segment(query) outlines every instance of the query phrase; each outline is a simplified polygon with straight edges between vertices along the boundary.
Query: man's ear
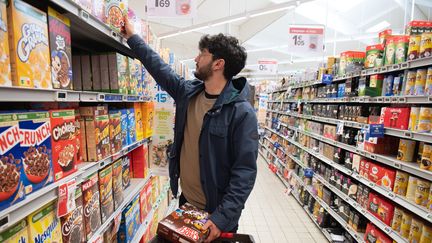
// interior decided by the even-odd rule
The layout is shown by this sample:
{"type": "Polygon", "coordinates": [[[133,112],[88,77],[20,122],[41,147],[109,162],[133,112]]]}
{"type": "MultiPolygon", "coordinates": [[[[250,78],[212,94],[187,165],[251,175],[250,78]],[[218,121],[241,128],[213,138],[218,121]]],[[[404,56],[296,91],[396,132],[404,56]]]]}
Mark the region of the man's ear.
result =
{"type": "Polygon", "coordinates": [[[224,69],[225,64],[225,60],[223,59],[217,59],[214,63],[214,69],[216,70],[220,70],[224,69]]]}

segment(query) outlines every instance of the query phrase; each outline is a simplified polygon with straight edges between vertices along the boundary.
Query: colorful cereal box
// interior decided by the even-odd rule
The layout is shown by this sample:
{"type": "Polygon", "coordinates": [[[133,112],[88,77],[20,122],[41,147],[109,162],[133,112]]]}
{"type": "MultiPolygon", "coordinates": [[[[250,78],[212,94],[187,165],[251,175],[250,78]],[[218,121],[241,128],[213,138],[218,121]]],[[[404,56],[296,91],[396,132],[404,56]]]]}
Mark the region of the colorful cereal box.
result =
{"type": "Polygon", "coordinates": [[[374,68],[379,67],[378,64],[382,64],[382,60],[384,49],[382,45],[380,44],[377,45],[367,46],[366,51],[365,68],[374,68]],[[382,59],[379,61],[377,61],[377,59],[382,59]]]}
{"type": "Polygon", "coordinates": [[[122,140],[122,146],[124,147],[128,145],[128,118],[127,111],[126,109],[122,109],[121,112],[121,130],[122,136],[121,134],[122,140]]]}
{"type": "Polygon", "coordinates": [[[131,242],[132,239],[138,230],[139,226],[141,225],[140,222],[140,214],[139,195],[137,195],[129,205],[125,208],[123,212],[122,219],[118,235],[118,242],[120,243],[131,242]]]}
{"type": "Polygon", "coordinates": [[[51,53],[51,66],[52,84],[53,88],[58,89],[73,89],[72,74],[72,64],[71,45],[70,24],[70,20],[53,9],[49,6],[48,11],[49,37],[51,53]]]}
{"type": "Polygon", "coordinates": [[[141,69],[139,65],[136,65],[139,63],[136,63],[134,59],[130,58],[128,58],[129,71],[130,75],[130,80],[128,88],[128,94],[134,95],[138,95],[138,82],[141,77],[141,69]]]}
{"type": "Polygon", "coordinates": [[[144,139],[144,131],[142,115],[141,103],[134,103],[135,118],[136,128],[136,141],[140,141],[144,139]]]}
{"type": "Polygon", "coordinates": [[[116,209],[120,206],[123,201],[124,198],[123,193],[123,188],[122,169],[122,159],[115,161],[112,166],[113,186],[113,188],[114,208],[116,209]]]}
{"type": "Polygon", "coordinates": [[[28,241],[28,224],[26,220],[24,219],[13,226],[4,231],[4,232],[0,233],[0,242],[7,243],[27,243],[28,241]]]}
{"type": "Polygon", "coordinates": [[[88,161],[98,161],[103,159],[109,156],[111,148],[110,142],[109,131],[109,120],[108,111],[106,106],[100,106],[96,107],[80,107],[80,112],[83,117],[85,117],[86,136],[87,150],[87,156],[88,161]]]}
{"type": "Polygon", "coordinates": [[[107,167],[99,172],[99,180],[100,194],[101,212],[101,216],[102,222],[103,224],[114,211],[113,195],[112,190],[113,186],[112,175],[112,168],[111,166],[107,166],[107,167]]]}
{"type": "Polygon", "coordinates": [[[153,127],[154,107],[154,103],[152,102],[146,102],[141,104],[142,113],[142,117],[144,133],[144,138],[147,138],[152,136],[153,134],[153,127]]]}
{"type": "Polygon", "coordinates": [[[407,54],[409,43],[409,36],[397,36],[399,37],[395,37],[395,45],[396,49],[395,54],[395,63],[397,64],[405,62],[407,59],[407,54]]]}
{"type": "Polygon", "coordinates": [[[127,94],[128,90],[128,85],[130,81],[130,79],[128,71],[128,58],[118,53],[112,53],[108,55],[108,59],[110,79],[110,90],[112,93],[116,93],[127,94]]]}
{"type": "Polygon", "coordinates": [[[124,24],[123,21],[123,16],[128,13],[128,0],[105,0],[105,23],[111,27],[114,31],[121,32],[121,29],[124,24]]]}
{"type": "Polygon", "coordinates": [[[83,203],[82,190],[80,184],[75,191],[75,203],[76,207],[73,211],[66,215],[61,218],[61,226],[63,243],[74,243],[85,242],[86,237],[84,229],[83,203]]]}
{"type": "Polygon", "coordinates": [[[412,60],[417,59],[420,55],[420,48],[421,36],[419,35],[411,35],[410,38],[409,42],[408,55],[408,60],[412,60]]]}
{"type": "Polygon", "coordinates": [[[59,220],[56,215],[56,210],[54,202],[47,205],[36,211],[28,216],[29,230],[29,242],[33,243],[37,243],[41,242],[48,243],[62,242],[62,238],[60,218],[59,220]]]}
{"type": "Polygon", "coordinates": [[[391,65],[395,63],[395,59],[396,41],[396,36],[392,36],[388,38],[386,43],[384,59],[384,65],[391,65]]]}
{"type": "Polygon", "coordinates": [[[12,80],[14,86],[49,89],[52,89],[50,60],[47,19],[47,14],[35,8],[21,0],[10,1],[8,8],[8,25],[10,37],[9,41],[11,60],[12,80]]]}
{"type": "Polygon", "coordinates": [[[118,152],[122,149],[122,137],[121,116],[121,111],[119,110],[110,110],[109,113],[110,126],[109,130],[110,134],[111,154],[114,154],[118,152]]]}
{"type": "Polygon", "coordinates": [[[131,159],[130,154],[128,154],[121,158],[122,162],[122,180],[123,190],[125,190],[128,186],[129,188],[130,182],[130,169],[131,159]]]}
{"type": "Polygon", "coordinates": [[[52,132],[51,140],[52,146],[52,152],[54,175],[55,182],[56,181],[73,173],[77,170],[77,166],[76,139],[76,130],[75,113],[74,109],[69,109],[65,110],[54,110],[50,111],[51,124],[52,132]]]}
{"type": "Polygon", "coordinates": [[[53,182],[51,142],[51,130],[49,114],[48,112],[26,112],[24,113],[18,113],[19,125],[21,137],[20,146],[18,157],[23,159],[23,165],[21,169],[21,175],[23,179],[25,187],[25,193],[29,194],[42,188],[53,182]]]}
{"type": "Polygon", "coordinates": [[[83,200],[85,228],[85,233],[88,241],[92,236],[97,231],[101,224],[101,217],[99,197],[98,176],[96,172],[85,179],[82,185],[83,200]]]}
{"type": "Polygon", "coordinates": [[[0,73],[3,75],[0,75],[0,86],[12,86],[11,73],[10,60],[9,45],[8,32],[8,28],[6,8],[7,0],[1,0],[0,3],[0,54],[1,52],[0,59],[0,73]]]}
{"type": "Polygon", "coordinates": [[[102,22],[105,22],[105,0],[92,0],[92,15],[102,22]]]}
{"type": "Polygon", "coordinates": [[[427,70],[425,69],[418,69],[416,75],[416,79],[414,89],[414,95],[419,96],[420,96],[424,95],[425,91],[425,87],[427,76],[427,70]]]}
{"type": "Polygon", "coordinates": [[[135,112],[133,108],[129,108],[128,110],[127,108],[127,120],[128,124],[127,135],[127,141],[129,145],[135,143],[136,141],[136,123],[135,112]]]}
{"type": "Polygon", "coordinates": [[[420,56],[421,58],[430,57],[432,54],[432,34],[431,32],[421,33],[420,51],[420,56]]]}
{"type": "Polygon", "coordinates": [[[109,70],[108,55],[104,54],[100,54],[102,55],[99,55],[100,61],[99,59],[100,66],[101,84],[101,88],[102,92],[110,92],[110,75],[109,70]]]}
{"type": "Polygon", "coordinates": [[[19,154],[20,141],[21,139],[17,114],[0,114],[0,211],[24,199],[25,198],[24,185],[23,181],[24,175],[20,173],[24,164],[19,154]]]}

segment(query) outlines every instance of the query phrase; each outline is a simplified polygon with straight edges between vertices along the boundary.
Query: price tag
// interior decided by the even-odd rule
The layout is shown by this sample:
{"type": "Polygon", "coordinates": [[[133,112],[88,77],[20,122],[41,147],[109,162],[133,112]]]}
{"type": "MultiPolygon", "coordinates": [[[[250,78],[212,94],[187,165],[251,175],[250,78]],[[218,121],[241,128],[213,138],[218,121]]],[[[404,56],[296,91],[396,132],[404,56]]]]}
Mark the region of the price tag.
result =
{"type": "Polygon", "coordinates": [[[149,17],[175,17],[190,18],[196,16],[196,1],[190,0],[147,0],[147,13],[149,17]]]}
{"type": "Polygon", "coordinates": [[[432,220],[432,213],[429,213],[427,216],[428,219],[431,220],[432,220]]]}
{"type": "Polygon", "coordinates": [[[290,51],[294,53],[311,54],[318,54],[323,52],[324,48],[323,42],[324,34],[324,26],[297,25],[295,26],[290,26],[289,28],[288,47],[290,51]]]}
{"type": "Polygon", "coordinates": [[[57,217],[61,217],[71,212],[76,208],[75,201],[76,180],[72,179],[64,184],[60,185],[58,191],[57,213],[57,217]]]}
{"type": "Polygon", "coordinates": [[[375,183],[371,182],[368,182],[368,185],[372,188],[376,187],[375,186],[375,183]]]}
{"type": "Polygon", "coordinates": [[[388,234],[391,233],[391,229],[390,228],[386,226],[384,229],[388,234]]]}
{"type": "Polygon", "coordinates": [[[401,169],[401,164],[397,162],[394,162],[394,167],[395,167],[399,169],[401,169]]]}
{"type": "Polygon", "coordinates": [[[277,60],[271,59],[261,59],[259,60],[258,61],[258,72],[264,74],[276,74],[277,72],[278,64],[277,60]]]}
{"type": "Polygon", "coordinates": [[[388,192],[387,196],[388,194],[388,197],[393,198],[395,198],[395,194],[392,192],[388,192]]]}

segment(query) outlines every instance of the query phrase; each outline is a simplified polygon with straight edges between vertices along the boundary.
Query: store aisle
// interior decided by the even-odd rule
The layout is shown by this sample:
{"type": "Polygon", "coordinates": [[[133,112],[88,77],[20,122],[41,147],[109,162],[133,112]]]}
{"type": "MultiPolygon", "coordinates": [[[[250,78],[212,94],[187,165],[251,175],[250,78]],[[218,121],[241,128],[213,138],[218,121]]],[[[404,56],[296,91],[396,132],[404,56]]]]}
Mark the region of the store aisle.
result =
{"type": "Polygon", "coordinates": [[[300,242],[309,243],[316,242],[318,243],[327,242],[327,240],[294,198],[285,194],[285,188],[281,181],[269,170],[265,161],[259,155],[258,162],[258,174],[256,183],[253,191],[247,203],[240,220],[239,233],[244,233],[253,235],[256,241],[264,243],[271,242],[300,242]]]}

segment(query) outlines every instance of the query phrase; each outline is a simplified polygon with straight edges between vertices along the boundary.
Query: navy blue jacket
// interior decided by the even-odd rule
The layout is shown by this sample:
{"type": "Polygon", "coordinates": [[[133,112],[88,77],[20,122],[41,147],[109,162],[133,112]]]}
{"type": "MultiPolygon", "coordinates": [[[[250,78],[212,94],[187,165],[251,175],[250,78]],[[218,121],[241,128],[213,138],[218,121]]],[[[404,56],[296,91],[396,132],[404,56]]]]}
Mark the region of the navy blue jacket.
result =
{"type": "MultiPolygon", "coordinates": [[[[256,160],[258,151],[257,119],[254,111],[247,99],[249,88],[245,78],[238,79],[229,81],[211,109],[205,114],[199,140],[199,151],[201,184],[206,198],[206,211],[211,213],[210,219],[224,232],[231,231],[236,227],[245,203],[254,185],[257,172],[256,160]]],[[[187,81],[175,73],[137,34],[128,39],[128,44],[142,63],[158,84],[172,96],[176,103],[176,113],[174,143],[169,152],[169,173],[172,193],[177,196],[180,171],[180,153],[183,141],[188,105],[191,98],[204,90],[204,83],[199,80],[187,81]]]]}

